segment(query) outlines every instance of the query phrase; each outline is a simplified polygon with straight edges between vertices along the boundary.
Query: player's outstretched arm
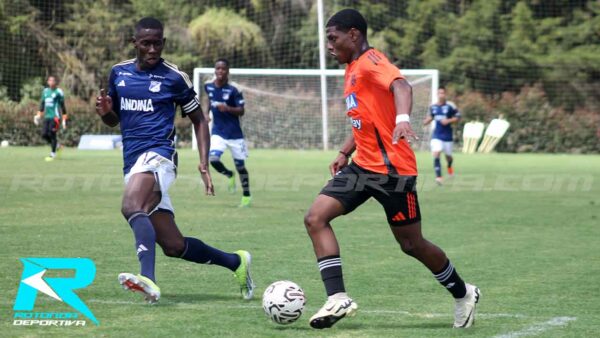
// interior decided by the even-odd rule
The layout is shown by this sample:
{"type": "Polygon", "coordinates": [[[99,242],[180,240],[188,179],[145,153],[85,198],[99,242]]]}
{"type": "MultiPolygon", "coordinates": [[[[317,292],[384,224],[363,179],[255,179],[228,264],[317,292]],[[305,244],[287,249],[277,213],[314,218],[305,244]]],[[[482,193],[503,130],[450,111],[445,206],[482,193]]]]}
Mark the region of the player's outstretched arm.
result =
{"type": "Polygon", "coordinates": [[[235,116],[236,116],[240,117],[244,115],[245,111],[244,107],[243,106],[233,107],[223,103],[218,105],[217,104],[217,109],[222,112],[226,112],[235,116]]]}
{"type": "Polygon", "coordinates": [[[446,119],[445,119],[440,122],[444,125],[448,125],[451,124],[456,123],[458,122],[460,118],[458,117],[454,117],[446,119]]]}
{"type": "Polygon", "coordinates": [[[430,115],[426,117],[423,122],[423,125],[426,126],[432,122],[433,120],[433,119],[430,115]]]}
{"type": "Polygon", "coordinates": [[[198,168],[200,172],[203,183],[204,183],[206,195],[214,195],[214,189],[208,166],[208,156],[210,145],[210,134],[208,126],[208,122],[203,113],[201,107],[188,114],[188,115],[193,124],[196,135],[197,147],[199,152],[200,162],[198,168]]]}
{"type": "Polygon", "coordinates": [[[60,105],[61,112],[62,128],[66,130],[67,128],[67,124],[68,116],[65,103],[64,96],[61,100],[60,105]]]}
{"type": "Polygon", "coordinates": [[[96,113],[101,117],[103,122],[107,125],[113,127],[119,124],[119,118],[112,108],[113,106],[112,98],[110,96],[106,95],[106,91],[104,89],[100,89],[100,95],[96,99],[96,113]]]}
{"type": "Polygon", "coordinates": [[[208,93],[206,91],[204,96],[203,94],[202,97],[202,106],[203,107],[204,116],[208,123],[210,123],[211,120],[210,115],[210,101],[208,97],[208,93]]]}
{"type": "Polygon", "coordinates": [[[356,148],[356,146],[353,134],[350,134],[345,141],[340,150],[337,156],[334,160],[329,167],[331,175],[334,176],[340,170],[348,164],[349,159],[356,148]]]}
{"type": "Polygon", "coordinates": [[[410,116],[412,109],[412,86],[404,79],[397,79],[392,82],[390,89],[393,93],[396,112],[396,125],[393,134],[393,144],[395,144],[401,139],[405,139],[410,142],[410,137],[418,141],[418,138],[412,129],[410,123],[410,116]]]}

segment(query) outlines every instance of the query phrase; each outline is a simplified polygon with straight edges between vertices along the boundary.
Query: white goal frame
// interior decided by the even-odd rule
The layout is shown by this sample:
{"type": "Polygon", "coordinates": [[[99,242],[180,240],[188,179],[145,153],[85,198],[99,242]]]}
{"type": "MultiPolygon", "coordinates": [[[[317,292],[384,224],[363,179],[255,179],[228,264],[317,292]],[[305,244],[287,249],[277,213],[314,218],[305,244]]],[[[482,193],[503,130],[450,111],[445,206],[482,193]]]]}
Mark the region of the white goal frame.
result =
{"type": "MultiPolygon", "coordinates": [[[[326,77],[339,77],[344,75],[345,69],[285,69],[258,68],[230,68],[230,75],[249,75],[272,76],[320,76],[321,80],[321,98],[322,134],[323,150],[328,150],[328,143],[329,139],[328,130],[328,112],[326,103],[328,98],[327,94],[326,77]]],[[[401,74],[409,76],[424,76],[419,80],[427,80],[431,79],[431,104],[437,103],[437,90],[439,87],[439,71],[436,69],[402,69],[401,74]]],[[[202,89],[201,76],[214,73],[214,68],[200,67],[194,69],[193,76],[193,83],[194,89],[200,99],[202,89]]],[[[192,141],[192,146],[195,150],[198,144],[192,141]]],[[[192,127],[193,136],[192,140],[195,140],[195,134],[192,127]]]]}

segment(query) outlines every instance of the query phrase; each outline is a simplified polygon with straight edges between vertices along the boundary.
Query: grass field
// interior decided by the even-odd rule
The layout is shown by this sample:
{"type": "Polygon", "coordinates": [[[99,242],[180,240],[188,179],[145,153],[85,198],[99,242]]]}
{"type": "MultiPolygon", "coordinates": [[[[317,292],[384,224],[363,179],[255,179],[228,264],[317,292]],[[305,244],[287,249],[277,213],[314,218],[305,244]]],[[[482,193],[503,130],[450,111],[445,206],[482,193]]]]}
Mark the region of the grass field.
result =
{"type": "MultiPolygon", "coordinates": [[[[387,227],[381,206],[371,200],[357,211],[333,223],[341,245],[347,289],[359,305],[359,314],[327,331],[313,331],[308,325],[308,318],[324,303],[324,293],[311,245],[303,226],[303,215],[327,178],[327,166],[334,153],[255,150],[248,162],[254,196],[251,209],[238,209],[239,197],[226,194],[224,177],[214,177],[218,196],[210,198],[203,196],[195,168],[198,155],[190,150],[180,151],[180,176],[171,191],[179,226],[186,235],[198,237],[210,244],[229,251],[243,248],[253,252],[253,273],[258,287],[256,300],[242,301],[230,272],[218,267],[199,265],[157,254],[157,278],[164,294],[158,306],[144,305],[137,295],[121,291],[116,279],[118,272],[139,270],[130,229],[119,213],[122,185],[120,152],[112,151],[85,152],[67,149],[59,161],[44,163],[47,148],[9,148],[0,150],[0,336],[62,336],[279,337],[517,337],[533,335],[548,337],[597,337],[600,333],[600,156],[499,154],[470,156],[456,155],[456,177],[441,188],[433,184],[430,154],[418,153],[420,171],[419,193],[425,235],[445,250],[464,279],[479,286],[483,293],[475,326],[463,331],[451,330],[453,299],[418,262],[402,254],[387,227]],[[87,327],[17,327],[12,325],[13,306],[22,270],[19,257],[90,257],[98,268],[93,284],[77,293],[100,321],[99,327],[88,321],[87,327]],[[306,312],[297,323],[280,327],[268,321],[261,308],[261,294],[269,283],[282,279],[294,280],[304,288],[308,300],[306,312]]],[[[69,306],[40,294],[35,312],[74,312],[69,306]]]]}

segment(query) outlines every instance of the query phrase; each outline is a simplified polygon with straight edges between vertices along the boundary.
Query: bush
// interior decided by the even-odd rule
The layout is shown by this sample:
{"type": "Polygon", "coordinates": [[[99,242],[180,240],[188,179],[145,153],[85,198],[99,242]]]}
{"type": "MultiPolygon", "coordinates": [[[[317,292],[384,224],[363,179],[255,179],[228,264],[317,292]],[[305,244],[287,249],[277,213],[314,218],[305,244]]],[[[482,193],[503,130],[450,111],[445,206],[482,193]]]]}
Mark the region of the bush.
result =
{"type": "MultiPolygon", "coordinates": [[[[492,119],[501,115],[512,124],[506,135],[497,146],[497,151],[504,152],[596,153],[600,153],[600,114],[590,110],[581,109],[573,111],[552,107],[541,86],[524,87],[519,94],[506,93],[495,99],[476,92],[472,92],[453,97],[464,117],[456,129],[457,140],[462,140],[461,132],[465,122],[476,120],[488,123],[492,119]]],[[[321,147],[321,126],[320,111],[317,100],[280,101],[272,97],[253,96],[249,89],[246,93],[248,104],[248,117],[243,119],[243,127],[250,145],[256,148],[281,148],[308,149],[321,147]]],[[[0,140],[7,140],[14,145],[41,145],[46,143],[40,136],[41,127],[33,125],[33,117],[38,108],[38,103],[31,101],[17,103],[10,101],[0,101],[0,140]]],[[[118,128],[111,128],[104,125],[95,113],[92,103],[70,97],[66,103],[70,118],[69,128],[59,134],[60,142],[68,146],[76,146],[82,134],[116,134],[120,132],[118,128]]],[[[188,118],[177,117],[175,123],[178,133],[178,146],[190,146],[191,138],[191,124],[188,118]]],[[[330,123],[330,144],[340,144],[349,131],[347,124],[330,123]]],[[[305,97],[313,97],[316,93],[305,93],[298,89],[292,93],[300,98],[305,97]]],[[[332,109],[332,119],[345,117],[335,117],[333,112],[343,112],[343,107],[332,109]]]]}
{"type": "Polygon", "coordinates": [[[463,115],[463,119],[458,128],[458,140],[462,139],[461,132],[465,122],[476,120],[488,123],[491,119],[502,116],[511,123],[510,127],[505,136],[496,147],[499,152],[538,152],[561,153],[600,153],[600,114],[583,108],[573,111],[552,107],[547,96],[540,86],[532,87],[525,87],[517,94],[505,93],[500,98],[495,100],[488,98],[480,93],[473,92],[456,97],[456,101],[463,115]]]}
{"type": "MultiPolygon", "coordinates": [[[[11,101],[0,101],[0,140],[7,140],[13,145],[29,146],[32,145],[41,145],[46,143],[41,137],[41,126],[35,126],[32,119],[39,108],[39,102],[29,101],[18,103],[11,101]]],[[[68,129],[59,131],[59,142],[67,146],[76,146],[82,134],[112,134],[119,133],[119,128],[113,128],[104,125],[96,114],[92,104],[78,99],[67,99],[66,104],[67,111],[69,114],[68,129]]]]}

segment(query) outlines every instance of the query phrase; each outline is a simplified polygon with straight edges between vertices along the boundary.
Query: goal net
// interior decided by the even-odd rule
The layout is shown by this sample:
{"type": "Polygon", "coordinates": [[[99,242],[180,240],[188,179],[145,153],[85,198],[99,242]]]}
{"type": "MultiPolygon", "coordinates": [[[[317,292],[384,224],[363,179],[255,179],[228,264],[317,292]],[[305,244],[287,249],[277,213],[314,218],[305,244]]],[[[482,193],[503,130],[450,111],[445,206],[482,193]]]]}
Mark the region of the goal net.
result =
{"type": "MultiPolygon", "coordinates": [[[[351,125],[346,113],[346,108],[343,96],[343,82],[344,70],[292,69],[249,69],[231,68],[229,78],[230,82],[234,82],[244,95],[246,112],[242,120],[242,126],[248,146],[253,148],[318,149],[329,149],[339,147],[351,131],[351,125]],[[327,87],[325,101],[322,100],[321,81],[322,72],[326,75],[327,87]],[[322,102],[327,102],[327,108],[323,109],[322,102]]],[[[401,70],[413,88],[413,106],[411,122],[414,130],[419,137],[419,141],[414,144],[415,149],[422,149],[428,145],[429,137],[429,129],[424,127],[422,122],[428,112],[429,105],[436,100],[438,81],[438,70],[401,70]]],[[[194,68],[194,86],[202,102],[204,95],[203,84],[214,77],[214,68],[194,68]]]]}

